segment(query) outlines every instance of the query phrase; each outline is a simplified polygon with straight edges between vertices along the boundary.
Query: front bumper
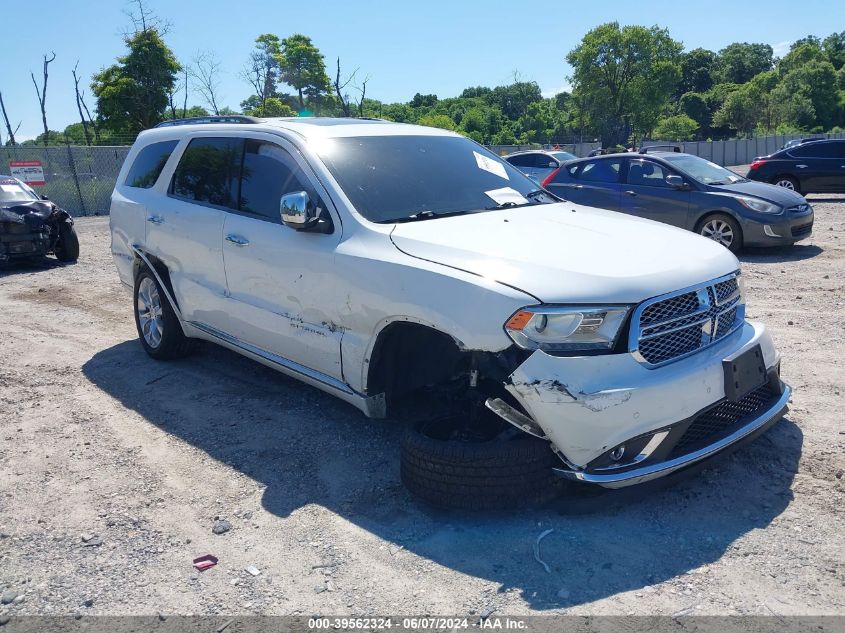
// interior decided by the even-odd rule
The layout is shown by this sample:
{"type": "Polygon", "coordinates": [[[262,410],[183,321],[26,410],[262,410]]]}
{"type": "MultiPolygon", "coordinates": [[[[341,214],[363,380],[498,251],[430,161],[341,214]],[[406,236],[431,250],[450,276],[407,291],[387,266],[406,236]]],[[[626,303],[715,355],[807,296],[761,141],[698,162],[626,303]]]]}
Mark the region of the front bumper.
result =
{"type": "Polygon", "coordinates": [[[17,259],[24,259],[44,256],[49,253],[51,245],[50,235],[48,231],[25,232],[7,232],[0,226],[0,262],[5,262],[17,259]]]}
{"type": "Polygon", "coordinates": [[[790,245],[800,240],[809,238],[812,234],[814,219],[814,214],[811,208],[808,212],[797,212],[787,211],[780,215],[766,217],[758,216],[764,218],[758,221],[747,219],[742,223],[743,241],[744,246],[758,247],[790,245]]]}
{"type": "Polygon", "coordinates": [[[617,354],[575,357],[557,357],[536,351],[513,372],[506,387],[554,446],[566,465],[558,471],[561,476],[608,487],[622,487],[660,477],[700,461],[773,424],[785,411],[790,392],[777,375],[779,356],[763,324],[746,322],[742,327],[712,346],[688,357],[658,368],[646,368],[630,354],[617,354]],[[615,470],[598,466],[612,448],[628,443],[629,447],[654,436],[656,442],[677,439],[672,433],[726,398],[722,359],[758,346],[777,392],[765,408],[741,419],[737,428],[705,446],[695,445],[691,451],[679,456],[650,445],[636,448],[647,457],[615,470]]]}

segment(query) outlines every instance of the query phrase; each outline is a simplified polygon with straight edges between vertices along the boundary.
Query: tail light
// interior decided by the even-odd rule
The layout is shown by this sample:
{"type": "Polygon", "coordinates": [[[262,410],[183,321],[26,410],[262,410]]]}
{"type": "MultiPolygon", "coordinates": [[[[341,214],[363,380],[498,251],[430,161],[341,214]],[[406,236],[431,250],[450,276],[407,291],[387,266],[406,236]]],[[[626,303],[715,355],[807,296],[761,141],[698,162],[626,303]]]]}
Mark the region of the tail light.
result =
{"type": "Polygon", "coordinates": [[[750,170],[754,170],[758,168],[766,162],[765,160],[759,159],[755,159],[751,164],[749,168],[750,170]]]}
{"type": "Polygon", "coordinates": [[[550,182],[552,182],[555,177],[559,171],[560,171],[561,167],[558,167],[545,178],[541,184],[542,188],[546,188],[550,182]]]}

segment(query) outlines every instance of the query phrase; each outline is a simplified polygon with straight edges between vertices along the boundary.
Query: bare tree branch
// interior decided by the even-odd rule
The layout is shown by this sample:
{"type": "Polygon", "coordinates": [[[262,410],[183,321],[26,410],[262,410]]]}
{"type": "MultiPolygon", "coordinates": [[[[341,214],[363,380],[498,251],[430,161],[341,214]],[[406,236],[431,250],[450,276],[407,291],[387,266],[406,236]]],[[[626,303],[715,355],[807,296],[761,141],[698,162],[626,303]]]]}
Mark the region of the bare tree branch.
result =
{"type": "Polygon", "coordinates": [[[368,74],[363,80],[360,86],[356,86],[361,94],[360,100],[358,102],[358,116],[363,118],[364,114],[364,103],[366,94],[367,84],[372,77],[368,74]]]}
{"type": "Polygon", "coordinates": [[[190,66],[186,64],[184,67],[184,78],[183,82],[184,88],[184,98],[182,112],[182,118],[186,118],[187,111],[187,107],[189,92],[189,84],[190,66]]]}
{"type": "Polygon", "coordinates": [[[20,127],[20,123],[18,124],[18,128],[13,131],[11,127],[5,106],[2,96],[2,92],[0,92],[0,110],[2,110],[2,113],[9,138],[10,145],[14,146],[16,145],[15,134],[20,127]]]}
{"type": "Polygon", "coordinates": [[[219,115],[219,110],[218,103],[220,82],[219,77],[222,65],[216,55],[213,51],[199,51],[194,58],[194,66],[190,73],[194,81],[194,87],[202,96],[206,104],[210,106],[215,115],[219,115]]]}
{"type": "Polygon", "coordinates": [[[155,29],[159,34],[164,35],[168,32],[171,26],[170,22],[160,18],[149,8],[144,0],[128,0],[128,4],[136,7],[136,10],[126,9],[123,12],[131,21],[134,32],[132,33],[124,32],[125,37],[147,31],[149,29],[155,29]]]}
{"type": "Polygon", "coordinates": [[[51,62],[55,60],[56,56],[55,52],[52,52],[52,56],[49,60],[46,54],[43,55],[43,84],[40,89],[32,71],[31,76],[38,98],[41,110],[44,133],[44,145],[47,146],[49,133],[46,115],[46,104],[48,73],[48,67],[51,62]]]}
{"type": "Polygon", "coordinates": [[[338,56],[337,61],[337,68],[336,77],[333,86],[342,108],[345,117],[351,117],[351,112],[350,99],[349,95],[343,92],[348,85],[352,83],[359,69],[356,69],[352,74],[347,77],[345,81],[341,82],[341,66],[340,59],[338,56]]]}
{"type": "Polygon", "coordinates": [[[77,71],[79,62],[78,60],[72,71],[72,75],[74,79],[76,102],[84,133],[85,140],[87,145],[91,146],[91,140],[88,128],[88,123],[83,113],[82,103],[81,102],[82,98],[80,93],[79,84],[80,79],[77,75],[77,71]]]}

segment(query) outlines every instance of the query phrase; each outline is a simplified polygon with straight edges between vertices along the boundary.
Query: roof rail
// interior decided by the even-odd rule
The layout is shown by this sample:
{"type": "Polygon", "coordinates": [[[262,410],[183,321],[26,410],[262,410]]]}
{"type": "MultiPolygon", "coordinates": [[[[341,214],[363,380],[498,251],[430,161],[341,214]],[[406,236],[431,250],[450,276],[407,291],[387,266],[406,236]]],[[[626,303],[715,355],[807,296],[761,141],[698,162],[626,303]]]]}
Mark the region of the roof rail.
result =
{"type": "Polygon", "coordinates": [[[678,153],[682,152],[681,146],[666,144],[660,144],[640,148],[640,154],[646,154],[652,151],[665,151],[678,152],[678,153]]]}
{"type": "Polygon", "coordinates": [[[215,116],[193,117],[164,121],[156,125],[155,128],[184,125],[222,123],[229,124],[252,124],[259,123],[261,120],[254,117],[239,115],[222,115],[220,116],[215,116]]]}

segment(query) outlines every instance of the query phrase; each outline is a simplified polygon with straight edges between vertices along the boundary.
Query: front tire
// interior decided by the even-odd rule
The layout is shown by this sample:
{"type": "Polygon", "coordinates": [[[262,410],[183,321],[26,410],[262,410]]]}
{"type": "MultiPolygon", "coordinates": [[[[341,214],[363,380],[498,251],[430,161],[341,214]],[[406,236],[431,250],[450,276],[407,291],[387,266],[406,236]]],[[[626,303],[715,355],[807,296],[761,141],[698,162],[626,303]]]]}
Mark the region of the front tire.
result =
{"type": "Polygon", "coordinates": [[[73,225],[68,221],[62,221],[58,227],[58,239],[55,248],[55,255],[58,261],[63,262],[75,262],[79,259],[80,248],[78,236],[73,225]]]}
{"type": "Polygon", "coordinates": [[[738,253],[742,246],[742,235],[740,227],[734,218],[728,215],[719,213],[706,216],[699,223],[696,229],[697,234],[720,243],[734,253],[738,253]]]}
{"type": "Polygon", "coordinates": [[[443,508],[479,510],[506,509],[547,502],[559,494],[563,484],[551,469],[561,463],[552,451],[548,441],[537,439],[514,429],[488,441],[461,441],[444,434],[443,420],[424,423],[409,429],[402,441],[401,456],[401,479],[410,492],[432,505],[443,508]]]}
{"type": "Polygon", "coordinates": [[[169,360],[187,355],[191,349],[191,340],[185,336],[178,318],[155,277],[149,269],[144,266],[136,277],[134,288],[134,312],[136,326],[141,344],[148,355],[157,360],[169,360]]]}

